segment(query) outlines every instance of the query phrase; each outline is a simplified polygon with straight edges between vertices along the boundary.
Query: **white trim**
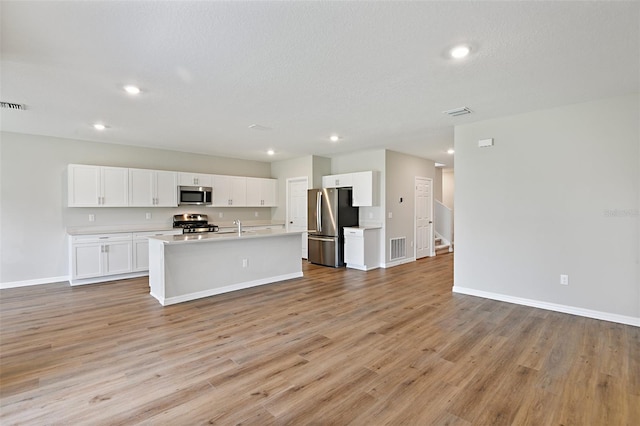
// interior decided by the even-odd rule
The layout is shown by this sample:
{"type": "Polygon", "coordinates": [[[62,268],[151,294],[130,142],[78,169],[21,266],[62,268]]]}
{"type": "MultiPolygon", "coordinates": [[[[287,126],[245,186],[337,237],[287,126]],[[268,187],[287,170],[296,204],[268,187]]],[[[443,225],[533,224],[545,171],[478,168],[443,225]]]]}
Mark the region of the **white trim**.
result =
{"type": "Polygon", "coordinates": [[[64,282],[69,280],[69,275],[66,276],[52,277],[37,279],[10,282],[0,283],[0,289],[5,289],[22,287],[38,285],[64,282]]]}
{"type": "Polygon", "coordinates": [[[300,272],[293,273],[276,276],[225,286],[178,296],[166,298],[159,297],[150,291],[150,295],[159,301],[164,306],[180,303],[188,301],[212,296],[220,294],[267,284],[302,277],[304,273],[300,272]]]}
{"type": "Polygon", "coordinates": [[[125,279],[136,278],[140,277],[149,276],[149,270],[129,273],[97,277],[77,280],[68,279],[71,286],[75,286],[82,285],[100,283],[107,282],[125,279]]]}
{"type": "Polygon", "coordinates": [[[452,290],[455,293],[463,294],[511,303],[564,313],[590,318],[640,327],[640,317],[634,317],[615,314],[599,311],[552,303],[506,295],[457,286],[454,286],[452,290]]]}
{"type": "Polygon", "coordinates": [[[398,260],[391,262],[387,262],[380,265],[381,268],[388,268],[398,266],[407,263],[415,262],[416,261],[415,257],[409,257],[411,258],[406,258],[398,260]]]}

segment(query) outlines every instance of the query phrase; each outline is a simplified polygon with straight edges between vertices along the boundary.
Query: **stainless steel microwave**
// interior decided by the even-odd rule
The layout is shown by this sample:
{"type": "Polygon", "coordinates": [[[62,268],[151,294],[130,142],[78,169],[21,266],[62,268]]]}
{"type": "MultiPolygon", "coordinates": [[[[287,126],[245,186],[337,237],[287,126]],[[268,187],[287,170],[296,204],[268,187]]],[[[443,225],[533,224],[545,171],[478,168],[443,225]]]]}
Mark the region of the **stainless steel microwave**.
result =
{"type": "Polygon", "coordinates": [[[192,186],[178,186],[178,205],[212,205],[212,187],[192,186]]]}

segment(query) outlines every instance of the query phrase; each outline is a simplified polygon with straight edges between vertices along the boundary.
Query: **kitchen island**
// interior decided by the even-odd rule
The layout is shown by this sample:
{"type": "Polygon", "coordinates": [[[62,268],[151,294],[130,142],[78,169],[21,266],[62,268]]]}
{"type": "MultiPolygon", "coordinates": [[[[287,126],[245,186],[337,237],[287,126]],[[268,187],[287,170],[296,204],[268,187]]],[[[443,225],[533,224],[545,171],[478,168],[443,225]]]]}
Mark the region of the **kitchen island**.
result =
{"type": "Polygon", "coordinates": [[[149,237],[149,281],[151,289],[150,294],[164,306],[237,290],[295,278],[303,276],[300,249],[301,232],[291,232],[275,229],[244,231],[241,235],[236,232],[213,232],[198,234],[149,237]]]}

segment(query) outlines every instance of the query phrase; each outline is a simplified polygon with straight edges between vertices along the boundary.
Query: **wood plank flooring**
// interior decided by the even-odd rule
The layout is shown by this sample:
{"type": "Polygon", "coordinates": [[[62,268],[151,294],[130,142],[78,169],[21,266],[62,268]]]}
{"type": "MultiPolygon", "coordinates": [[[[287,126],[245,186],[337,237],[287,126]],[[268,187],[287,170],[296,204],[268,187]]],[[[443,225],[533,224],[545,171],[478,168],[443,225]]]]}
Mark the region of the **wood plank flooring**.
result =
{"type": "Polygon", "coordinates": [[[0,424],[144,425],[238,424],[257,425],[640,425],[640,328],[632,327],[451,293],[453,254],[447,254],[388,269],[365,272],[303,264],[303,278],[162,308],[148,293],[148,280],[137,279],[71,288],[64,283],[0,291],[0,424]]]}

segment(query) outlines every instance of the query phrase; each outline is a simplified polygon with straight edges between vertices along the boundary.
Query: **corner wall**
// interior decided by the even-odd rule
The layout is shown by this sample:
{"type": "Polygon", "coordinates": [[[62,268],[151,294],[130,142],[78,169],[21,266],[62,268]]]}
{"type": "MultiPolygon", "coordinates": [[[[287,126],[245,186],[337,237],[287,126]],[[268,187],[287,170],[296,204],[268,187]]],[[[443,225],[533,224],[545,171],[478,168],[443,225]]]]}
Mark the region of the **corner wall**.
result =
{"type": "Polygon", "coordinates": [[[390,255],[389,242],[391,238],[406,237],[406,249],[407,259],[415,259],[414,249],[415,225],[415,177],[431,178],[435,183],[435,162],[430,160],[412,156],[393,151],[386,151],[386,210],[385,263],[390,262],[390,255]]]}
{"type": "Polygon", "coordinates": [[[456,241],[454,275],[455,291],[615,321],[640,325],[639,214],[640,173],[639,99],[637,95],[607,99],[459,126],[455,130],[456,171],[455,214],[456,241]],[[477,148],[477,140],[494,137],[495,147],[477,148]],[[560,285],[560,274],[569,274],[569,286],[560,285]]]}

